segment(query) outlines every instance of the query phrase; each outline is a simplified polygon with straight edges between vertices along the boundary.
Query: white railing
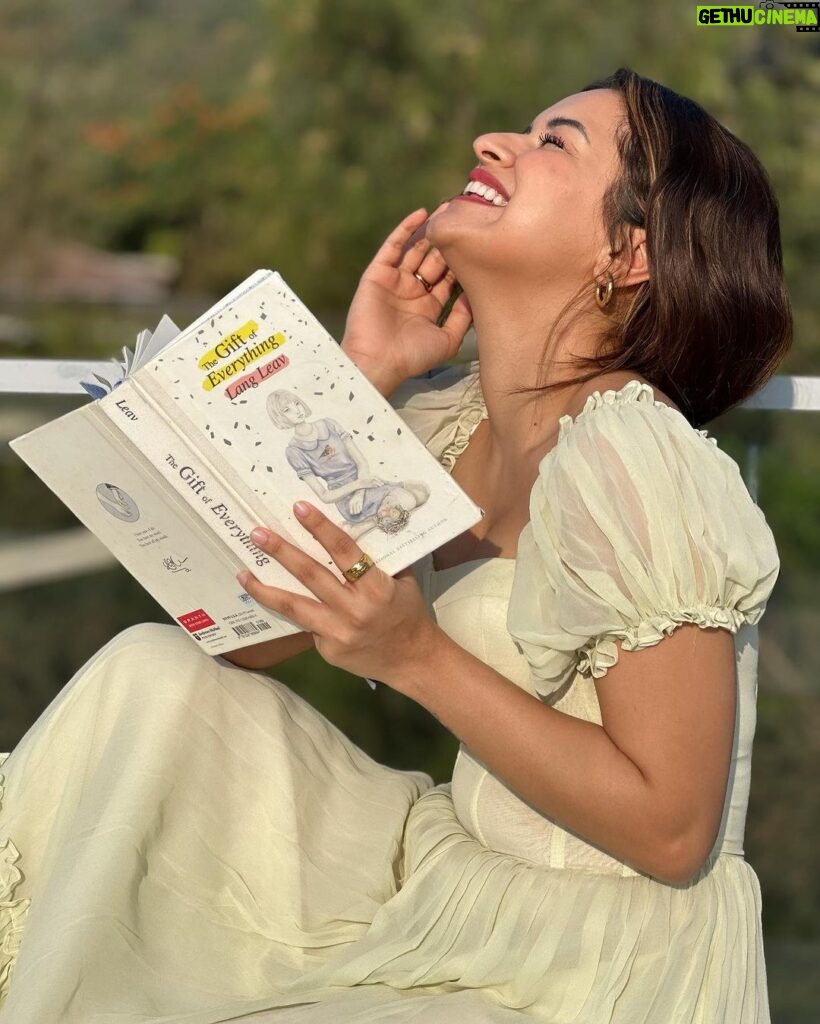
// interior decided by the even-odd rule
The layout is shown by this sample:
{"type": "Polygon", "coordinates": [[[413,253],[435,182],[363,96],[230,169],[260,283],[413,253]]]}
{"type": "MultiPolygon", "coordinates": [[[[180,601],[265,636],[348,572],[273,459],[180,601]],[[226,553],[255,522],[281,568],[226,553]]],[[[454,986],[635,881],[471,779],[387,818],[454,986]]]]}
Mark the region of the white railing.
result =
{"type": "Polygon", "coordinates": [[[1,358],[0,363],[0,393],[31,394],[63,394],[86,395],[79,382],[84,379],[92,379],[92,374],[97,373],[110,381],[116,369],[114,361],[39,359],[1,358]]]}
{"type": "MultiPolygon", "coordinates": [[[[79,384],[80,380],[89,378],[95,372],[110,380],[114,369],[113,361],[1,358],[0,363],[0,393],[37,394],[84,394],[79,384]]],[[[770,409],[804,411],[820,411],[820,377],[806,376],[775,376],[754,396],[741,406],[753,409],[770,409]]]]}
{"type": "MultiPolygon", "coordinates": [[[[86,527],[76,527],[39,537],[0,543],[0,592],[115,566],[118,561],[86,527]]],[[[97,373],[110,380],[115,369],[113,361],[2,358],[0,362],[0,394],[53,395],[86,395],[79,382],[97,373]]],[[[754,396],[740,407],[753,410],[820,411],[820,377],[796,376],[776,376],[754,396]]],[[[757,473],[759,446],[753,442],[748,449],[744,478],[753,498],[757,498],[757,473]]]]}

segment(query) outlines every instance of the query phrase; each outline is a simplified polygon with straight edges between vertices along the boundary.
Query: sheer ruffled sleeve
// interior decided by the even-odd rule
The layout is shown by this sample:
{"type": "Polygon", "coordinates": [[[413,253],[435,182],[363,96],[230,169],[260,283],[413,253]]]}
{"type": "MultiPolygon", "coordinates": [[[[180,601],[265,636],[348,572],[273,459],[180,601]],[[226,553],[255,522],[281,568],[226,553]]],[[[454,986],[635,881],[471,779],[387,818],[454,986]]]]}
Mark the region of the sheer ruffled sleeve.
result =
{"type": "Polygon", "coordinates": [[[546,699],[576,674],[601,678],[618,660],[620,649],[631,651],[657,644],[684,623],[726,628],[734,634],[743,624],[759,622],[779,572],[779,559],[771,529],[743,483],[738,466],[705,431],[693,429],[681,413],[655,400],[650,385],[633,380],[619,391],[594,392],[577,418],[561,417],[557,446],[542,460],[530,500],[530,520],[520,536],[506,627],[529,662],[537,692],[546,699]]]}
{"type": "Polygon", "coordinates": [[[459,454],[466,447],[471,431],[485,414],[485,410],[478,371],[480,362],[476,361],[453,365],[431,377],[408,378],[389,398],[391,405],[412,430],[449,472],[459,454]]]}

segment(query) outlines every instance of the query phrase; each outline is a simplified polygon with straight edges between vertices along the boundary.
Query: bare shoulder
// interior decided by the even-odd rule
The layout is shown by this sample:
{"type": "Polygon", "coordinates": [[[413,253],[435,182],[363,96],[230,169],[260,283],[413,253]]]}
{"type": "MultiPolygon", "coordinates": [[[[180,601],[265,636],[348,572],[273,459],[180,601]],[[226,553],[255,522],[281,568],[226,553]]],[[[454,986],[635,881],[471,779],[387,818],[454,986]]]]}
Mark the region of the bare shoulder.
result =
{"type": "Polygon", "coordinates": [[[588,397],[596,391],[619,390],[631,380],[637,380],[651,387],[656,401],[666,404],[676,411],[680,411],[679,407],[660,389],[638,373],[626,370],[621,370],[602,374],[586,382],[573,396],[570,413],[573,417],[579,413],[584,406],[588,397]]]}

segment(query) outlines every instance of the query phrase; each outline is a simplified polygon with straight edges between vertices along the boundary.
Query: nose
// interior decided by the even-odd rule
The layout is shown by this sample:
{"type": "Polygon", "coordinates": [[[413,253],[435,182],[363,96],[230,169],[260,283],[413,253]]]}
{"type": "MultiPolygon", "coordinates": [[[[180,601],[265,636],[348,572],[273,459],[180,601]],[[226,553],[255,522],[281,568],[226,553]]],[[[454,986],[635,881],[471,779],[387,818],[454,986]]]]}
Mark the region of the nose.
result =
{"type": "Polygon", "coordinates": [[[511,166],[526,139],[519,133],[487,133],[476,138],[473,144],[474,151],[482,165],[500,166],[511,166]]]}

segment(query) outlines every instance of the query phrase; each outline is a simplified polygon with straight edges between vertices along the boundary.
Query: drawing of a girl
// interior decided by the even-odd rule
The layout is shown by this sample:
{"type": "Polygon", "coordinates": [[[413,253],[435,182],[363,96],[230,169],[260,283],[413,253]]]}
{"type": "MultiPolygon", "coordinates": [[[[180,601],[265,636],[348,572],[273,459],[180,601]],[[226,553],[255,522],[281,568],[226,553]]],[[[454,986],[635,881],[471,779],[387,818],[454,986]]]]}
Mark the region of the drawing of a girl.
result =
{"type": "Polygon", "coordinates": [[[302,398],[288,390],[278,389],[267,396],[266,409],[274,425],[281,429],[293,429],[293,435],[285,451],[288,462],[299,478],[307,482],[320,501],[335,504],[353,536],[358,537],[375,526],[387,533],[399,532],[408,521],[411,510],[423,504],[429,497],[429,488],[422,482],[386,481],[371,474],[367,460],[355,443],[350,433],[333,418],[327,417],[310,422],[311,411],[302,398]]]}

